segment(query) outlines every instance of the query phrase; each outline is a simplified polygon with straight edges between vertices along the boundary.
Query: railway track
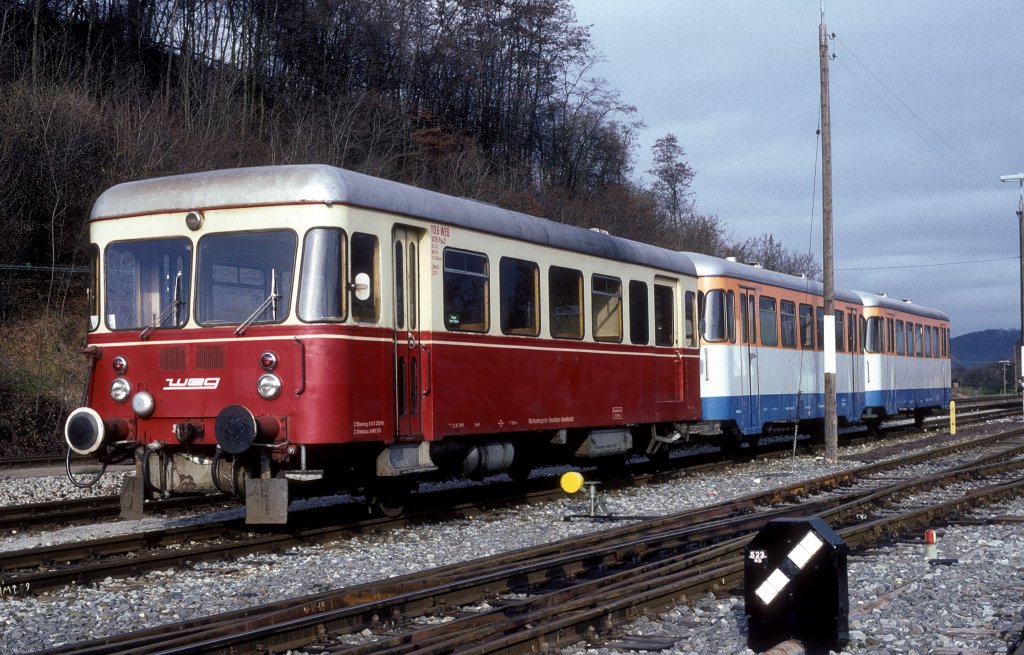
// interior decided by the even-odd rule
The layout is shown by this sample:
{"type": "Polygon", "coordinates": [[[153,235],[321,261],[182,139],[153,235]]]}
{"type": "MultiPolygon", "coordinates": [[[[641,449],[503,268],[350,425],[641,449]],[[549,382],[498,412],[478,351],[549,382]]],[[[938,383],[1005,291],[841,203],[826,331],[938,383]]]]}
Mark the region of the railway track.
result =
{"type": "MultiPolygon", "coordinates": [[[[0,532],[43,528],[51,526],[64,526],[114,520],[120,516],[120,497],[115,495],[34,503],[0,507],[0,532]]],[[[1016,397],[971,400],[958,418],[959,425],[963,426],[1008,416],[1013,416],[1020,412],[1016,397]]],[[[215,495],[146,500],[146,512],[164,513],[215,507],[228,500],[226,496],[215,495]]],[[[41,457],[0,460],[0,469],[39,467],[64,464],[64,458],[41,457]]],[[[691,470],[710,467],[729,461],[726,456],[700,455],[681,465],[691,470]]],[[[786,452],[789,446],[779,440],[764,443],[756,449],[749,451],[750,455],[769,456],[786,452]]],[[[926,427],[942,427],[948,424],[948,415],[939,415],[926,420],[926,427]]],[[[859,443],[875,437],[865,433],[844,436],[847,443],[859,443]]],[[[907,429],[907,422],[888,424],[887,431],[907,429]]],[[[79,458],[78,465],[91,463],[91,459],[79,458]]],[[[806,445],[808,440],[802,439],[801,444],[806,445]]]]}
{"type": "Polygon", "coordinates": [[[583,537],[408,576],[228,614],[45,652],[246,652],[303,646],[330,634],[386,629],[396,634],[365,646],[337,646],[340,652],[508,652],[535,649],[572,641],[649,608],[714,589],[735,587],[742,575],[742,549],[751,535],[772,516],[816,515],[831,523],[851,546],[865,545],[947,519],[981,502],[1019,493],[1024,480],[1018,473],[1024,465],[1023,429],[827,476],[712,507],[620,527],[583,537]],[[981,478],[991,479],[973,491],[949,500],[914,507],[879,511],[894,499],[981,478]],[[442,608],[460,607],[486,602],[494,609],[425,629],[407,621],[442,608]],[[965,448],[988,450],[968,463],[947,464],[934,473],[922,474],[922,466],[939,467],[935,462],[965,448]],[[809,493],[832,492],[791,506],[809,493]],[[856,481],[860,487],[840,493],[836,489],[856,481]],[[1010,473],[1013,479],[991,480],[1010,473]]]}

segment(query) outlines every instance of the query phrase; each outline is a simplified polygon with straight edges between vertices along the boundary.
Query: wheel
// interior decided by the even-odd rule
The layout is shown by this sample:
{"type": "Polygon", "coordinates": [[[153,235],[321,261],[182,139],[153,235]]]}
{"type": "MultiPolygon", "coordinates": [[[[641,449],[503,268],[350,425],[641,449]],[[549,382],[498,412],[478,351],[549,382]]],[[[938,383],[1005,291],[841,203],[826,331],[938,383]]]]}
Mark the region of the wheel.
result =
{"type": "Polygon", "coordinates": [[[507,475],[515,482],[522,482],[528,479],[533,469],[531,461],[526,457],[517,453],[511,465],[506,471],[507,475]]]}
{"type": "Polygon", "coordinates": [[[392,496],[377,496],[372,499],[371,504],[371,510],[375,513],[388,518],[395,518],[404,514],[406,498],[399,498],[392,496]]]}
{"type": "Polygon", "coordinates": [[[928,410],[914,410],[914,426],[918,429],[923,429],[925,420],[929,413],[928,410]]]}
{"type": "Polygon", "coordinates": [[[403,514],[408,503],[414,487],[407,483],[397,482],[387,483],[376,482],[366,489],[365,494],[366,503],[370,513],[389,518],[394,518],[403,514]]]}

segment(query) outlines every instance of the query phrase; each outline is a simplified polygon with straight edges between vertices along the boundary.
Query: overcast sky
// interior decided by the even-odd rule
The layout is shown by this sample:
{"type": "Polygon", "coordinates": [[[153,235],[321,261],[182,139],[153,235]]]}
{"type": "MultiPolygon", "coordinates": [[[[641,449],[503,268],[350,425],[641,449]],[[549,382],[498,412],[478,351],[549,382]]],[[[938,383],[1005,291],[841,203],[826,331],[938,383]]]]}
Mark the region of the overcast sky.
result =
{"type": "MultiPolygon", "coordinates": [[[[825,19],[836,59],[830,63],[836,286],[842,288],[881,292],[940,309],[951,315],[953,336],[987,328],[1018,328],[1020,323],[1018,184],[1001,182],[999,176],[1024,172],[1024,4],[986,0],[826,1],[825,19]]],[[[697,174],[692,186],[699,212],[718,215],[738,239],[770,232],[790,250],[812,250],[821,261],[821,182],[816,133],[819,113],[818,0],[755,1],[705,0],[574,0],[579,24],[589,25],[595,50],[606,60],[594,70],[634,106],[645,123],[636,169],[638,177],[650,167],[650,145],[669,131],[677,136],[697,174]]]]}

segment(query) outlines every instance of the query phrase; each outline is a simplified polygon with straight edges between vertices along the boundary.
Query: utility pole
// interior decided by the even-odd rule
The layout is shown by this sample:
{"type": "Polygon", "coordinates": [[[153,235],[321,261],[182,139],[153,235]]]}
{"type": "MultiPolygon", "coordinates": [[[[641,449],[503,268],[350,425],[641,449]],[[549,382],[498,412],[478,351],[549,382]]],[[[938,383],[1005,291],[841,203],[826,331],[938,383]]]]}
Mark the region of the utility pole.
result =
{"type": "MultiPolygon", "coordinates": [[[[1017,212],[1019,227],[1020,290],[1020,316],[1021,338],[1017,343],[1019,347],[1015,355],[1015,362],[1020,362],[1019,376],[1024,377],[1024,172],[1013,175],[1000,176],[1003,182],[1018,181],[1020,190],[1020,197],[1017,212]]],[[[1022,394],[1022,412],[1024,412],[1024,394],[1022,394]]],[[[1015,387],[1022,380],[1018,379],[1015,383],[1015,387]]]]}
{"type": "Polygon", "coordinates": [[[819,37],[821,100],[822,170],[823,263],[824,321],[823,345],[824,359],[824,424],[825,458],[831,464],[838,463],[838,443],[836,397],[836,352],[835,333],[833,238],[830,110],[829,99],[829,70],[828,35],[824,18],[824,6],[822,1],[819,37]]]}
{"type": "Polygon", "coordinates": [[[1005,396],[1006,394],[1006,373],[1008,365],[1011,363],[1009,360],[1001,360],[998,362],[1002,367],[1002,372],[1003,376],[1002,383],[1002,395],[1005,396]]]}

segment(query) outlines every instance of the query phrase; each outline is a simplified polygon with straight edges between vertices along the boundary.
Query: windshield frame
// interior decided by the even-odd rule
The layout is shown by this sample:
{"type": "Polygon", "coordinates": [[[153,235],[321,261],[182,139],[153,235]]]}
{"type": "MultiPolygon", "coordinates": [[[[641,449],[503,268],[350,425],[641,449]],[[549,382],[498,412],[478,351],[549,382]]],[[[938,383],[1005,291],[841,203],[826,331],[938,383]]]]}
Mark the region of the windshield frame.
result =
{"type": "Polygon", "coordinates": [[[206,327],[277,324],[285,322],[292,313],[294,304],[293,293],[299,242],[298,233],[293,229],[278,227],[267,229],[209,233],[200,238],[196,246],[196,266],[193,319],[197,324],[206,327]],[[254,316],[254,312],[274,293],[273,284],[275,277],[278,297],[273,304],[276,309],[276,317],[267,316],[267,311],[271,311],[269,303],[266,311],[254,316]],[[276,235],[288,240],[289,248],[283,248],[281,243],[267,242],[259,243],[260,237],[276,235]],[[215,294],[215,286],[229,287],[235,290],[234,298],[215,294]],[[221,308],[210,307],[215,301],[222,304],[221,308]],[[223,245],[235,245],[233,253],[223,245]],[[207,261],[210,256],[217,256],[213,261],[207,261]],[[234,280],[227,279],[234,272],[234,280]],[[222,249],[210,251],[215,246],[222,249]]]}
{"type": "Polygon", "coordinates": [[[151,329],[181,329],[187,325],[192,305],[191,283],[193,278],[193,260],[195,245],[187,236],[170,235],[163,237],[119,240],[107,243],[104,248],[101,262],[103,323],[107,330],[114,332],[151,329]],[[180,307],[177,324],[172,324],[175,313],[166,311],[173,304],[175,292],[175,279],[177,271],[182,273],[180,307]],[[132,256],[135,261],[122,264],[119,272],[114,271],[113,256],[132,256]],[[169,246],[162,251],[152,252],[160,243],[167,245],[177,241],[180,252],[175,253],[169,246]],[[139,307],[147,298],[151,298],[157,293],[157,307],[139,307]],[[124,324],[122,317],[130,313],[136,315],[131,324],[124,324]],[[151,278],[145,289],[139,280],[143,276],[151,278]],[[134,276],[131,284],[123,281],[125,275],[134,276]],[[171,262],[169,258],[177,256],[178,262],[171,262]],[[143,319],[141,311],[150,315],[143,319]]]}

